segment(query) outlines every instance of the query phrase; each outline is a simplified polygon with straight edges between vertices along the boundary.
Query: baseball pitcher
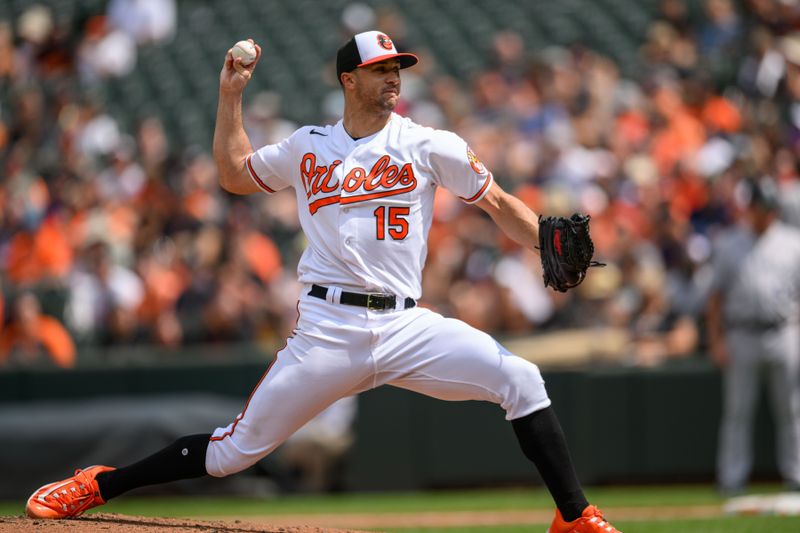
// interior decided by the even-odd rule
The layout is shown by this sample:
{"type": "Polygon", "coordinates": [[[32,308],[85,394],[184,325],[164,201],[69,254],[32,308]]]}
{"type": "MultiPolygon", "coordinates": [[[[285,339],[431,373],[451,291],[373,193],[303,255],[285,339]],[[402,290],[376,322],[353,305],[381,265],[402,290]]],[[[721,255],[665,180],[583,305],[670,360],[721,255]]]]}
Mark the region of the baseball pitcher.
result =
{"type": "Polygon", "coordinates": [[[272,193],[291,186],[298,202],[300,221],[309,244],[298,265],[299,280],[305,287],[298,302],[298,325],[232,423],[209,434],[187,436],[155,454],[124,468],[93,466],[79,471],[72,478],[43,486],[28,499],[27,515],[40,518],[72,517],[138,486],[207,475],[222,477],[242,471],[274,450],[295,431],[337,399],[388,384],[446,400],[486,400],[502,406],[525,455],[536,465],[558,507],[549,532],[616,532],[596,507],[589,505],[575,474],[562,431],[554,413],[537,366],[509,352],[487,334],[458,321],[417,306],[436,189],[443,187],[487,212],[507,235],[522,245],[540,250],[546,284],[562,292],[580,283],[593,263],[587,216],[539,218],[517,198],[504,192],[465,141],[454,133],[423,127],[393,112],[401,92],[400,70],[417,64],[416,55],[398,52],[389,36],[376,30],[356,35],[337,51],[337,74],[345,99],[344,116],[336,125],[302,127],[280,143],[253,149],[242,125],[242,94],[261,56],[258,45],[256,59],[247,65],[228,51],[220,77],[220,94],[213,149],[222,187],[233,194],[272,193]]]}

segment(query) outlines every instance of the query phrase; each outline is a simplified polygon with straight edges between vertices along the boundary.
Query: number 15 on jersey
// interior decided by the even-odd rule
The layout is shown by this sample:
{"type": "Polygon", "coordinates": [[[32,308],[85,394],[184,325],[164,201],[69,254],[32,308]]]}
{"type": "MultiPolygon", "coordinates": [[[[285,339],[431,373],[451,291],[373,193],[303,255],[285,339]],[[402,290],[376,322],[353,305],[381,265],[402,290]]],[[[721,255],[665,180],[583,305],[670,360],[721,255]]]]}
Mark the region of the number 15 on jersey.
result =
{"type": "Polygon", "coordinates": [[[376,236],[377,240],[385,240],[387,231],[389,236],[394,240],[404,240],[408,234],[409,228],[407,217],[410,212],[410,207],[385,206],[381,206],[375,209],[374,214],[376,221],[376,236]]]}

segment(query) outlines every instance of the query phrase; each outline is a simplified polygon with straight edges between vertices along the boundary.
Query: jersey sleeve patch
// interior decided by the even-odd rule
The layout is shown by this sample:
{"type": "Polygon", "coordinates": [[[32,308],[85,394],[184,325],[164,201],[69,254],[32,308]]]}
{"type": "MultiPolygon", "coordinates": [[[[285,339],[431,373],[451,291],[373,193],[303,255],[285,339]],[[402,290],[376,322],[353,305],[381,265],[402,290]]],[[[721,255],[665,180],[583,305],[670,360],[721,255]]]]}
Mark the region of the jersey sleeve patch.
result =
{"type": "Polygon", "coordinates": [[[486,167],[482,163],[472,149],[468,145],[467,150],[467,154],[468,160],[472,169],[478,174],[483,175],[487,173],[486,167]]]}
{"type": "Polygon", "coordinates": [[[249,173],[256,184],[263,190],[268,193],[272,194],[276,192],[276,191],[266,185],[263,180],[259,177],[252,164],[252,158],[253,154],[249,154],[246,159],[246,165],[249,173]]]}
{"type": "Polygon", "coordinates": [[[465,141],[455,133],[439,130],[435,130],[430,137],[429,149],[427,156],[429,167],[433,172],[435,183],[444,187],[466,202],[473,203],[480,200],[490,188],[492,179],[491,173],[465,141]]]}

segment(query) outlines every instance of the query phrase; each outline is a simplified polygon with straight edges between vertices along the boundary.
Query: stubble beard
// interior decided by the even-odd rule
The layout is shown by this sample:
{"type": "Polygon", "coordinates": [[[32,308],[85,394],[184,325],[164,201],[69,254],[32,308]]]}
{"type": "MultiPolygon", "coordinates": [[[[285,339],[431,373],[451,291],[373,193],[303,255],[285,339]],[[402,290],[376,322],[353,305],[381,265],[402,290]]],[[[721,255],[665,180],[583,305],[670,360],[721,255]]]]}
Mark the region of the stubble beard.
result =
{"type": "Polygon", "coordinates": [[[388,95],[384,97],[382,94],[382,98],[378,99],[383,110],[390,112],[394,110],[397,104],[398,97],[393,97],[388,95]]]}
{"type": "Polygon", "coordinates": [[[362,93],[362,101],[369,102],[368,106],[377,113],[383,114],[392,112],[396,107],[399,98],[399,94],[395,96],[394,94],[381,91],[378,95],[373,96],[362,93]]]}
{"type": "Polygon", "coordinates": [[[398,97],[390,93],[382,92],[373,100],[373,107],[376,111],[384,113],[392,112],[395,108],[397,104],[398,97]]]}

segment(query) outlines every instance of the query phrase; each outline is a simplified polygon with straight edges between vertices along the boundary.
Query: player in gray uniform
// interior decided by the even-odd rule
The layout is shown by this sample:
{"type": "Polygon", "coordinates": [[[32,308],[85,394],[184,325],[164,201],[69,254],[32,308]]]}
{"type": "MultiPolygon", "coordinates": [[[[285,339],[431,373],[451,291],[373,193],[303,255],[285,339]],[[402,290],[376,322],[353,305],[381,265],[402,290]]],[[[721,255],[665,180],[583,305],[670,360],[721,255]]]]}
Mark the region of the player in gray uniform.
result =
{"type": "Polygon", "coordinates": [[[723,416],[720,429],[717,471],[718,488],[725,493],[738,493],[746,485],[753,461],[752,436],[753,420],[762,378],[766,376],[777,433],[776,444],[779,470],[788,488],[800,489],[800,231],[778,219],[779,197],[775,183],[769,177],[743,183],[744,223],[720,236],[716,244],[713,263],[714,283],[708,304],[707,322],[709,344],[713,361],[724,371],[723,394],[723,416]]]}

